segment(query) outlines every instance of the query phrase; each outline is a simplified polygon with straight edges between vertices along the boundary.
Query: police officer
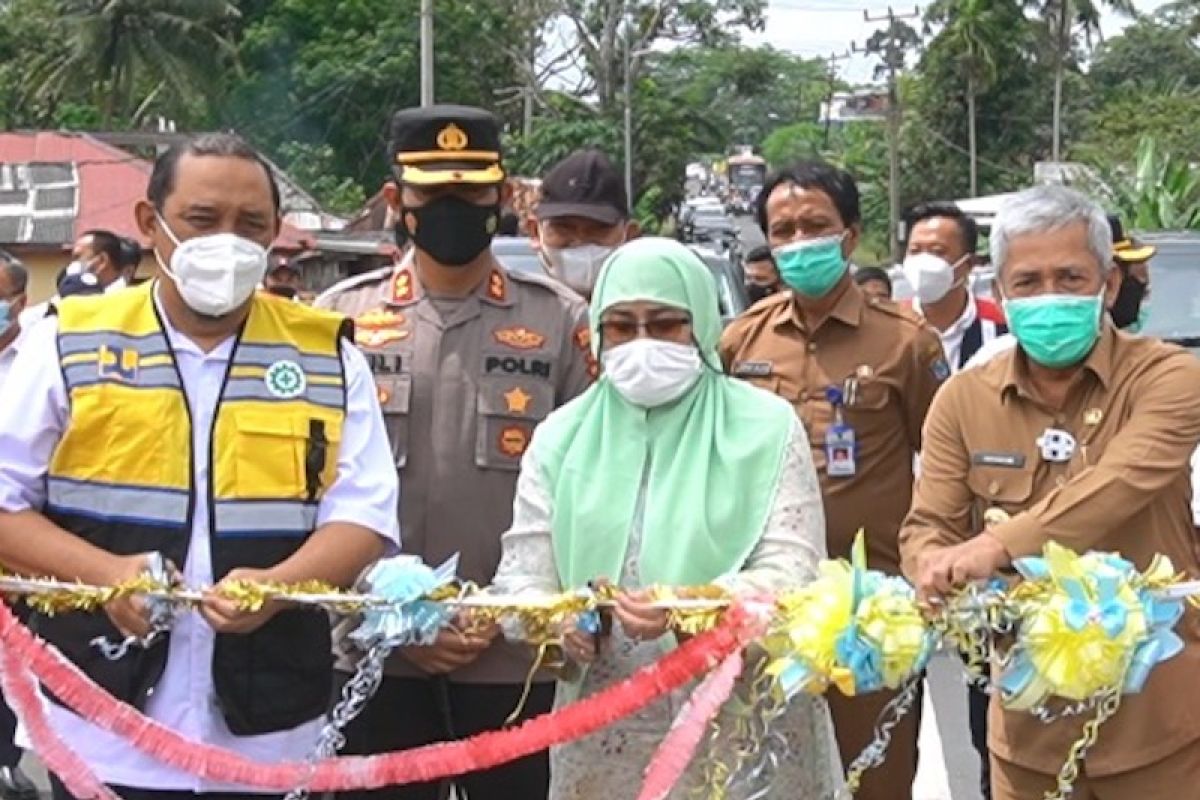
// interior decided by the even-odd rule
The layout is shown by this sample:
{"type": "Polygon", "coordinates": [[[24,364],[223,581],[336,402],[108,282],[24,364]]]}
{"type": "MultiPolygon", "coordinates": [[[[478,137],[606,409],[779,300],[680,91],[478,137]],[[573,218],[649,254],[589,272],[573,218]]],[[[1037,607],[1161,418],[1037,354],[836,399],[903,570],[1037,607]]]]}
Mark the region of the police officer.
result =
{"type": "MultiPolygon", "coordinates": [[[[506,271],[489,249],[507,195],[497,119],[483,110],[456,105],[398,111],[390,125],[394,180],[383,189],[414,249],[394,266],[347,280],[318,299],[317,305],[338,310],[355,319],[356,341],[371,361],[398,469],[405,487],[400,517],[404,551],[435,565],[458,553],[460,578],[485,584],[494,576],[500,556],[500,536],[510,525],[519,464],[538,421],[585,389],[594,374],[583,302],[566,287],[544,277],[506,271]]],[[[490,630],[481,634],[444,633],[434,646],[408,648],[391,660],[380,691],[349,729],[347,752],[374,754],[499,728],[518,706],[532,664],[528,649],[496,640],[490,630]]],[[[473,800],[546,797],[549,764],[544,754],[459,780],[473,800]]],[[[536,682],[523,708],[525,718],[550,709],[554,683],[536,682]]],[[[420,785],[382,790],[382,797],[414,799],[437,798],[444,787],[420,785]]]]}
{"type": "MultiPolygon", "coordinates": [[[[914,454],[921,449],[921,427],[934,392],[950,373],[938,337],[915,314],[888,301],[867,300],[848,272],[848,259],[858,243],[861,225],[858,190],[851,175],[823,163],[804,163],[771,177],[758,199],[758,221],[772,247],[781,278],[790,289],[763,300],[730,325],[722,338],[721,351],[727,370],[791,401],[806,427],[822,487],[830,557],[848,557],[857,530],[866,532],[870,566],[890,574],[899,573],[898,530],[911,500],[914,454]]],[[[909,714],[895,731],[884,766],[868,772],[857,796],[866,800],[902,800],[910,797],[916,766],[917,714],[909,714]]],[[[882,691],[849,698],[832,691],[828,696],[843,763],[849,764],[871,740],[878,713],[894,695],[882,691]]]]}
{"type": "MultiPolygon", "coordinates": [[[[1200,407],[1196,402],[1200,365],[1188,352],[1152,338],[1120,334],[1101,312],[1116,296],[1122,279],[1113,265],[1109,226],[1101,209],[1084,196],[1063,187],[1042,186],[1016,194],[1002,206],[992,229],[991,247],[1006,314],[1018,344],[986,364],[960,372],[937,396],[926,425],[921,479],[901,534],[904,567],[923,600],[936,600],[958,586],[994,575],[1022,557],[1038,555],[1052,541],[1076,551],[1118,552],[1141,570],[1162,554],[1183,574],[1200,572],[1190,508],[1187,464],[1200,436],[1200,407]]],[[[1085,755],[1071,796],[1091,800],[1164,800],[1185,796],[1200,767],[1200,693],[1195,692],[1195,677],[1200,668],[1200,627],[1194,609],[1174,627],[1184,643],[1180,652],[1154,668],[1140,693],[1123,695],[1120,711],[1085,755]]],[[[1053,795],[1063,757],[1083,731],[1083,719],[1063,716],[1047,724],[1026,710],[1006,710],[993,700],[989,723],[993,797],[997,800],[1022,800],[1053,795]]]]}
{"type": "Polygon", "coordinates": [[[640,234],[640,225],[629,217],[628,201],[621,176],[604,153],[594,150],[580,150],[571,154],[548,171],[542,182],[539,200],[529,225],[531,238],[550,274],[589,300],[600,269],[606,259],[616,248],[640,234]]]}

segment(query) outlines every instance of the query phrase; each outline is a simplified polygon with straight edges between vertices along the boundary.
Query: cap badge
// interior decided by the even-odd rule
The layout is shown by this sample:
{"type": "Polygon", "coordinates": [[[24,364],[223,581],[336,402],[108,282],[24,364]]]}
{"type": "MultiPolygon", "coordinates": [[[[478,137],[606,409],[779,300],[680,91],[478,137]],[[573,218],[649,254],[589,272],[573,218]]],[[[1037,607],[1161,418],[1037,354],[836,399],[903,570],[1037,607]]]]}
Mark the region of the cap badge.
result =
{"type": "Polygon", "coordinates": [[[464,131],[455,124],[451,123],[445,127],[437,134],[436,141],[439,148],[443,150],[456,151],[460,151],[465,149],[469,143],[467,135],[464,131]]]}

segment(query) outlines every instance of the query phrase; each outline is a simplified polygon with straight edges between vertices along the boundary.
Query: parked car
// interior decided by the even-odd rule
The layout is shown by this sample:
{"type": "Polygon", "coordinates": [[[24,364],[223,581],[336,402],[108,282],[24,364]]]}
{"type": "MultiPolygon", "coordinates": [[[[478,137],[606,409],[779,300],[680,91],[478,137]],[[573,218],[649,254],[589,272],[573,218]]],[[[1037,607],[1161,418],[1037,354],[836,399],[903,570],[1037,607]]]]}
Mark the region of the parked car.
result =
{"type": "Polygon", "coordinates": [[[531,239],[524,237],[497,236],[493,239],[492,250],[497,259],[510,270],[533,273],[549,276],[538,253],[533,247],[531,239]]]}
{"type": "Polygon", "coordinates": [[[1155,232],[1135,235],[1139,242],[1156,246],[1159,250],[1150,263],[1151,271],[1150,293],[1146,301],[1149,305],[1150,311],[1142,333],[1180,344],[1200,356],[1200,232],[1155,232]]]}

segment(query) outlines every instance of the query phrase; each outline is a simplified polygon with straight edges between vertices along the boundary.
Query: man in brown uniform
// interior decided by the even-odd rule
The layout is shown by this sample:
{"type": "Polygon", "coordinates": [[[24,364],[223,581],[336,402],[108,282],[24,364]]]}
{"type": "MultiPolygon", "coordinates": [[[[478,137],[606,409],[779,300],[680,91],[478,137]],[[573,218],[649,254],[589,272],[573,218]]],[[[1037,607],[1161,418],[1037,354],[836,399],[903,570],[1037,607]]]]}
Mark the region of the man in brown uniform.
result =
{"type": "MultiPolygon", "coordinates": [[[[587,340],[586,309],[578,296],[547,278],[507,271],[492,255],[489,247],[506,193],[497,120],[485,111],[453,105],[398,111],[390,128],[395,179],[384,190],[414,248],[398,265],[350,279],[320,297],[316,305],[341,311],[355,320],[356,341],[371,363],[403,487],[400,511],[402,549],[435,566],[458,553],[460,578],[486,585],[498,567],[501,535],[510,525],[519,464],[536,424],[555,408],[585,390],[594,371],[587,340]]],[[[360,717],[349,727],[347,752],[360,754],[402,749],[500,727],[518,705],[532,661],[530,650],[486,636],[445,633],[433,647],[408,648],[390,660],[382,687],[360,717]]],[[[472,800],[546,797],[549,764],[543,754],[460,780],[472,800]]],[[[369,793],[376,797],[434,800],[446,787],[428,784],[369,793]]],[[[537,682],[524,706],[523,719],[551,708],[554,683],[537,682]]]]}
{"type": "MultiPolygon", "coordinates": [[[[926,423],[921,474],[913,507],[900,534],[905,572],[930,602],[971,580],[987,578],[1019,558],[1039,554],[1050,540],[1077,550],[1115,551],[1144,569],[1159,552],[1171,558],[1176,569],[1195,576],[1200,570],[1190,513],[1188,460],[1200,436],[1200,362],[1178,347],[1117,332],[1102,310],[1117,293],[1121,276],[1113,269],[1109,227],[1102,210],[1084,197],[1062,187],[1041,187],[1018,194],[1003,207],[992,230],[991,247],[1008,320],[1019,346],[953,378],[937,397],[926,423]],[[984,528],[981,521],[991,508],[1009,516],[984,528]]],[[[1079,800],[1162,800],[1191,797],[1200,765],[1200,630],[1196,612],[1190,608],[1176,629],[1186,644],[1182,653],[1154,668],[1142,692],[1124,698],[1119,712],[1101,728],[1098,742],[1089,750],[1072,798],[1079,800]]],[[[1077,717],[1044,724],[1027,712],[1006,712],[993,700],[988,724],[994,800],[1036,800],[1055,787],[1055,777],[1085,721],[1077,717]]]]}
{"type": "MultiPolygon", "coordinates": [[[[758,220],[773,248],[781,279],[792,289],[762,300],[727,329],[720,347],[727,370],[791,401],[806,427],[822,487],[830,557],[849,557],[853,538],[860,528],[866,532],[870,566],[894,575],[899,573],[897,533],[911,500],[914,454],[921,449],[921,427],[933,395],[950,371],[937,336],[914,314],[885,300],[866,299],[847,269],[847,260],[857,244],[861,226],[857,186],[849,174],[824,164],[806,163],[772,177],[759,197],[758,220]]],[[[886,763],[867,775],[857,797],[861,800],[900,800],[910,797],[915,768],[919,705],[894,732],[886,763]]],[[[828,693],[843,763],[849,764],[872,739],[877,716],[894,694],[880,691],[852,698],[828,693]]]]}

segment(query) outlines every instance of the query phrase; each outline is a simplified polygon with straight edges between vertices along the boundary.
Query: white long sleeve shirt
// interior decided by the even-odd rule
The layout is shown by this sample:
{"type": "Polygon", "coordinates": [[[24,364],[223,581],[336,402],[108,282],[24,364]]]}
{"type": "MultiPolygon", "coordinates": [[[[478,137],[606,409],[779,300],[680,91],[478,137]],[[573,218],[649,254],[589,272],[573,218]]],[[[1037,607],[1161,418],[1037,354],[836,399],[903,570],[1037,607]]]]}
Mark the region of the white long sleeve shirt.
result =
{"type": "MultiPolygon", "coordinates": [[[[0,511],[41,510],[46,498],[45,476],[53,453],[68,423],[68,398],[57,356],[57,318],[52,316],[37,323],[23,343],[0,401],[0,511]]],[[[310,754],[323,723],[320,717],[289,730],[254,736],[233,736],[218,709],[211,675],[215,633],[196,611],[179,616],[171,633],[165,672],[147,701],[146,715],[196,741],[236,750],[247,758],[268,762],[305,759],[310,754]]],[[[390,552],[398,549],[398,480],[375,389],[365,358],[353,347],[343,343],[341,354],[346,378],[347,410],[338,459],[338,476],[318,505],[317,527],[336,521],[362,525],[388,541],[390,552]]],[[[48,704],[51,720],[64,740],[75,749],[106,784],[147,789],[197,792],[256,791],[247,787],[210,782],[163,765],[56,704],[48,704]]],[[[208,353],[171,326],[164,313],[165,332],[175,353],[192,420],[193,449],[196,454],[210,453],[207,439],[234,344],[233,336],[208,353]]],[[[190,586],[212,585],[213,575],[208,526],[208,459],[195,458],[194,476],[197,498],[183,580],[190,586]]]]}

